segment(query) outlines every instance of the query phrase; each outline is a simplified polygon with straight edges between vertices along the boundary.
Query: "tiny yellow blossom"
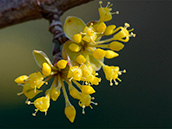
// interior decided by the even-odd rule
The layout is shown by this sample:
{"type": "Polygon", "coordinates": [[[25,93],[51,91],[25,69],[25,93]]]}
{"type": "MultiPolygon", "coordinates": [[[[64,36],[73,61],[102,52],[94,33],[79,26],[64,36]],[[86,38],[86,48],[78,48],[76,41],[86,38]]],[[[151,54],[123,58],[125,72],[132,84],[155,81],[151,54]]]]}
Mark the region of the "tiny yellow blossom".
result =
{"type": "Polygon", "coordinates": [[[42,64],[42,73],[47,76],[51,74],[51,69],[50,65],[45,62],[42,64]]]}
{"type": "Polygon", "coordinates": [[[93,98],[91,98],[91,96],[89,94],[81,93],[81,98],[79,102],[79,106],[83,107],[82,108],[82,113],[85,114],[85,109],[84,111],[85,107],[90,106],[91,110],[92,108],[91,103],[97,105],[98,105],[98,104],[91,101],[93,98]]]}
{"type": "Polygon", "coordinates": [[[115,13],[111,13],[112,8],[109,8],[113,5],[112,4],[111,5],[109,1],[106,7],[102,7],[101,3],[102,5],[102,1],[98,2],[100,3],[100,8],[98,9],[100,17],[100,21],[102,22],[109,21],[112,19],[112,14],[119,14],[119,13],[117,10],[115,13]]]}
{"type": "Polygon", "coordinates": [[[119,74],[120,76],[121,74],[127,72],[125,70],[123,71],[119,71],[119,67],[117,66],[111,66],[105,65],[104,67],[103,65],[103,70],[105,74],[106,78],[106,79],[110,81],[110,85],[112,86],[113,85],[112,80],[115,82],[115,85],[118,85],[118,82],[117,83],[116,79],[119,81],[122,81],[118,78],[119,74]]]}
{"type": "Polygon", "coordinates": [[[32,88],[38,88],[39,89],[45,82],[42,80],[44,79],[43,75],[39,72],[36,72],[29,75],[29,77],[28,82],[32,88]]]}
{"type": "Polygon", "coordinates": [[[67,65],[67,61],[62,59],[63,60],[59,60],[57,63],[57,67],[61,69],[65,69],[67,65]]]}
{"type": "MultiPolygon", "coordinates": [[[[42,112],[45,112],[46,115],[48,109],[50,105],[50,98],[48,94],[47,96],[38,98],[33,102],[35,103],[33,103],[36,108],[37,109],[42,112]]],[[[33,115],[35,115],[34,113],[33,115]]]]}

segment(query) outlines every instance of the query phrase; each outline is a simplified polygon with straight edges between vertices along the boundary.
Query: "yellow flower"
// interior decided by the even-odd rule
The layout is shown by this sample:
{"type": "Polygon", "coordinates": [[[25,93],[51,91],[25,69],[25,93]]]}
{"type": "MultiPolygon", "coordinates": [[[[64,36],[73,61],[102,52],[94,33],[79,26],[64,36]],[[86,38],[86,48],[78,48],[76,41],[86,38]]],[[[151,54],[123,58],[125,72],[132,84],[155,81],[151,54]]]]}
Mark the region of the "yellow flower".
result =
{"type": "Polygon", "coordinates": [[[42,80],[44,79],[43,75],[39,72],[36,72],[31,74],[30,73],[28,81],[29,85],[33,88],[38,88],[39,89],[45,82],[42,80]]]}
{"type": "Polygon", "coordinates": [[[69,80],[73,79],[79,81],[82,79],[82,73],[81,69],[77,66],[74,66],[70,67],[70,68],[68,72],[67,78],[71,79],[69,80]]]}
{"type": "Polygon", "coordinates": [[[112,80],[115,82],[115,85],[118,85],[118,82],[115,80],[121,81],[118,77],[118,75],[121,75],[123,71],[123,73],[127,72],[125,70],[121,71],[119,71],[119,67],[117,66],[112,66],[104,65],[103,68],[104,74],[105,72],[106,79],[110,81],[110,85],[112,86],[113,85],[112,80]]]}
{"type": "Polygon", "coordinates": [[[79,106],[83,107],[82,108],[82,113],[85,114],[85,109],[84,111],[85,107],[89,106],[92,110],[92,108],[91,103],[97,105],[98,105],[98,104],[91,101],[91,100],[95,98],[91,98],[91,96],[89,94],[81,93],[81,99],[79,101],[79,106]]]}
{"type": "MultiPolygon", "coordinates": [[[[35,103],[33,103],[36,108],[37,109],[42,112],[45,112],[45,116],[50,105],[50,98],[48,94],[47,96],[38,98],[33,102],[35,103]]],[[[33,115],[36,115],[36,113],[33,113],[33,115]]],[[[37,110],[36,111],[37,113],[37,110]]]]}

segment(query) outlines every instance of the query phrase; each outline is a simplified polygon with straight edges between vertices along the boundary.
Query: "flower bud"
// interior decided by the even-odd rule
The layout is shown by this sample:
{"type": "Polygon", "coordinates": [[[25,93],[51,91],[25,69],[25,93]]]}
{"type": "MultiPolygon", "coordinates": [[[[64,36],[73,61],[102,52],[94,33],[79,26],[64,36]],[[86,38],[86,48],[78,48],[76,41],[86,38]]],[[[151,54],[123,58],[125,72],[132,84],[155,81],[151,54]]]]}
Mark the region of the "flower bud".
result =
{"type": "Polygon", "coordinates": [[[66,106],[65,110],[65,114],[66,116],[70,121],[71,122],[73,123],[76,115],[76,111],[74,107],[71,105],[67,106],[66,106]]]}
{"type": "Polygon", "coordinates": [[[82,37],[81,34],[75,34],[73,37],[73,41],[76,43],[80,43],[82,41],[82,37]]]}
{"type": "Polygon", "coordinates": [[[114,58],[115,57],[119,56],[119,54],[113,51],[109,50],[107,50],[106,53],[105,58],[110,59],[114,58]]]}
{"type": "Polygon", "coordinates": [[[25,83],[25,82],[29,77],[27,75],[22,75],[18,77],[14,80],[17,84],[21,84],[25,83]]]}
{"type": "Polygon", "coordinates": [[[83,55],[79,55],[78,57],[77,55],[76,61],[80,64],[87,62],[86,61],[85,57],[83,55]]]}
{"type": "Polygon", "coordinates": [[[119,50],[123,49],[124,45],[123,44],[116,41],[113,42],[112,41],[109,45],[109,48],[112,50],[117,51],[121,51],[119,50]]]}
{"type": "Polygon", "coordinates": [[[98,49],[100,48],[96,49],[93,53],[93,57],[97,59],[101,59],[106,55],[106,51],[102,49],[98,49]]]}
{"type": "Polygon", "coordinates": [[[42,73],[47,76],[51,74],[51,69],[50,65],[45,62],[42,64],[42,73]]]}
{"type": "Polygon", "coordinates": [[[90,85],[86,85],[82,86],[82,90],[81,88],[82,93],[88,94],[92,94],[96,92],[95,91],[90,85]]]}
{"type": "Polygon", "coordinates": [[[66,68],[67,62],[66,60],[59,60],[57,63],[57,67],[61,69],[62,69],[66,68]]]}
{"type": "Polygon", "coordinates": [[[74,52],[79,52],[80,50],[80,48],[77,44],[73,43],[69,45],[69,49],[74,52]]]}
{"type": "Polygon", "coordinates": [[[50,96],[53,101],[56,101],[58,98],[60,94],[60,90],[55,88],[56,87],[52,88],[50,92],[50,96]]]}

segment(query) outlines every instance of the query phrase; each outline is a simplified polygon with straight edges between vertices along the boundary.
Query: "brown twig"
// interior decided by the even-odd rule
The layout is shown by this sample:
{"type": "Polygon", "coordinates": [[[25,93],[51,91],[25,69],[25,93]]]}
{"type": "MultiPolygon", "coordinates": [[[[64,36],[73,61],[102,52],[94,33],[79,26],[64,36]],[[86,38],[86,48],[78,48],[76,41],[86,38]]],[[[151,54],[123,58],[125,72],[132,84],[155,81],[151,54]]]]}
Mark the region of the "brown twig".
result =
{"type": "Polygon", "coordinates": [[[75,6],[80,5],[88,2],[93,0],[0,0],[0,29],[8,26],[13,25],[27,21],[32,20],[38,19],[45,18],[51,13],[57,13],[58,11],[58,15],[62,15],[65,11],[75,6]]]}

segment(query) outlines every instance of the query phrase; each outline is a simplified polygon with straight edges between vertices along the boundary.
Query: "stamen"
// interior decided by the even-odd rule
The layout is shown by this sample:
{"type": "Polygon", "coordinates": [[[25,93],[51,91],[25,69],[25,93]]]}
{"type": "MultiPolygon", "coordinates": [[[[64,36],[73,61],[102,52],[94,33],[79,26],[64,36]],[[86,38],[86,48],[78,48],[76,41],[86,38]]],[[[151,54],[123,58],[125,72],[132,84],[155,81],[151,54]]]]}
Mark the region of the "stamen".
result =
{"type": "Polygon", "coordinates": [[[45,117],[47,115],[47,111],[45,111],[45,117]]]}
{"type": "Polygon", "coordinates": [[[108,8],[112,7],[113,5],[114,4],[110,4],[108,8]]]}
{"type": "Polygon", "coordinates": [[[116,79],[121,82],[122,80],[119,78],[116,79]]]}
{"type": "Polygon", "coordinates": [[[91,101],[92,104],[97,105],[98,105],[98,103],[91,101]]]}
{"type": "Polygon", "coordinates": [[[96,97],[91,97],[91,100],[94,100],[95,98],[96,97]]]}
{"type": "Polygon", "coordinates": [[[110,86],[113,86],[112,79],[110,81],[110,86]]]}
{"type": "Polygon", "coordinates": [[[110,4],[110,2],[107,2],[107,3],[106,7],[109,8],[110,4]]]}
{"type": "Polygon", "coordinates": [[[25,103],[29,105],[33,104],[33,102],[26,100],[25,103]]]}
{"type": "Polygon", "coordinates": [[[125,30],[126,29],[131,26],[127,23],[125,23],[124,26],[125,30]]]}
{"type": "Polygon", "coordinates": [[[115,11],[117,12],[113,12],[110,14],[114,14],[118,15],[119,13],[119,11],[115,11]]]}
{"type": "Polygon", "coordinates": [[[99,1],[100,7],[102,7],[102,1],[99,1]]]}
{"type": "Polygon", "coordinates": [[[130,32],[134,30],[134,28],[133,28],[129,30],[127,31],[130,32]]]}
{"type": "Polygon", "coordinates": [[[23,94],[23,92],[19,92],[21,93],[17,93],[17,96],[19,96],[23,94]]]}
{"type": "Polygon", "coordinates": [[[35,109],[35,112],[31,114],[34,116],[36,116],[36,114],[38,111],[38,109],[35,109]]]}
{"type": "Polygon", "coordinates": [[[126,73],[126,70],[125,69],[121,72],[126,73]]]}
{"type": "Polygon", "coordinates": [[[82,114],[85,114],[85,110],[83,109],[85,109],[85,105],[83,105],[82,108],[82,114]]]}
{"type": "Polygon", "coordinates": [[[136,35],[136,33],[135,35],[132,31],[129,36],[130,37],[135,37],[136,35]]]}
{"type": "Polygon", "coordinates": [[[114,79],[115,85],[118,85],[118,82],[115,80],[114,79]]]}
{"type": "Polygon", "coordinates": [[[97,41],[96,44],[101,44],[109,42],[113,40],[113,38],[109,38],[111,39],[101,40],[103,41],[97,41]]]}

